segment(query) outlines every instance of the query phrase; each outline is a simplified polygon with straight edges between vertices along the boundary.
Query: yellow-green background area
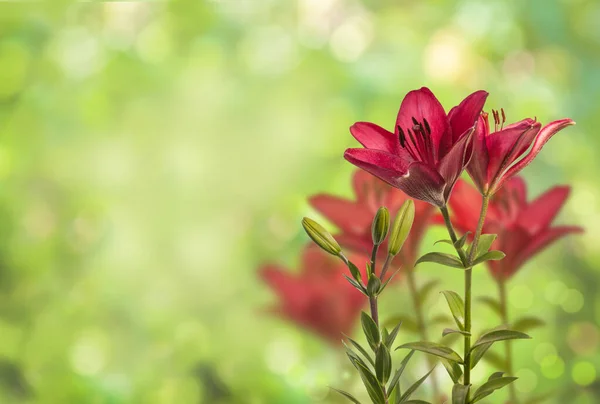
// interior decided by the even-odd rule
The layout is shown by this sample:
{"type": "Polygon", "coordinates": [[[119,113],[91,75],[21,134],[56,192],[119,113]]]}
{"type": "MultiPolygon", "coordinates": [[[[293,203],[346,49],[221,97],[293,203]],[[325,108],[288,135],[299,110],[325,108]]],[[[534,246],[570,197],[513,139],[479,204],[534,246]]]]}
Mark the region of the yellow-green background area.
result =
{"type": "MultiPolygon", "coordinates": [[[[600,207],[597,148],[600,117],[600,3],[593,0],[478,1],[340,0],[194,0],[167,2],[35,2],[0,3],[0,398],[1,403],[341,403],[327,388],[328,384],[361,393],[359,383],[342,354],[300,329],[263,314],[275,297],[257,278],[256,269],[267,260],[297,269],[298,253],[307,240],[300,227],[301,216],[314,214],[305,198],[320,191],[349,196],[352,167],[342,159],[343,149],[356,145],[347,128],[357,120],[374,121],[391,130],[401,98],[407,91],[427,84],[448,109],[473,90],[489,90],[488,109],[504,107],[510,121],[536,116],[543,122],[568,116],[578,122],[551,140],[533,164],[524,171],[533,196],[556,184],[571,184],[574,191],[558,222],[585,225],[586,235],[570,237],[525,266],[510,283],[511,317],[532,313],[546,319],[548,326],[532,331],[533,341],[515,341],[518,393],[524,398],[550,391],[552,403],[590,404],[600,402],[600,298],[598,294],[600,207]]],[[[419,282],[441,277],[444,289],[462,290],[461,272],[427,263],[418,269],[419,282]]],[[[381,305],[385,317],[411,310],[406,290],[401,282],[388,290],[381,305]]],[[[474,295],[495,295],[497,290],[483,267],[474,274],[474,295]]],[[[479,330],[500,322],[485,306],[475,305],[475,325],[479,330]]],[[[414,357],[405,386],[428,369],[422,354],[414,357]]],[[[445,302],[437,295],[426,305],[429,313],[446,312],[445,302]]],[[[494,370],[483,364],[476,369],[474,380],[478,384],[494,370]]],[[[445,233],[440,228],[426,236],[425,251],[445,233]]],[[[507,393],[502,392],[487,401],[500,404],[507,393]]],[[[416,336],[404,331],[399,341],[416,340],[416,336]]],[[[449,380],[440,366],[439,374],[450,392],[449,380]]]]}

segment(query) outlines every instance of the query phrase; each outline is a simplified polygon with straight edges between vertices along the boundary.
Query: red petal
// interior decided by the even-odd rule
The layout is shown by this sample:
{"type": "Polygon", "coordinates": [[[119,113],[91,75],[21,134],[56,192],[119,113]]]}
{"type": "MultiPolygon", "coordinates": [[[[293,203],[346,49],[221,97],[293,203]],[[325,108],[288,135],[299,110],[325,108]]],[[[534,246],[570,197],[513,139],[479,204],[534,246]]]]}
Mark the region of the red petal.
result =
{"type": "Polygon", "coordinates": [[[511,268],[512,272],[508,274],[508,276],[512,275],[517,270],[527,261],[555,241],[569,234],[576,233],[583,233],[583,228],[576,226],[561,226],[559,227],[549,228],[541,232],[531,239],[514,259],[513,267],[511,268]]]}
{"type": "Polygon", "coordinates": [[[365,227],[369,227],[373,217],[371,210],[366,206],[345,199],[323,194],[314,196],[309,199],[310,204],[325,217],[343,231],[356,234],[363,231],[365,227]]]}
{"type": "Polygon", "coordinates": [[[464,99],[459,105],[455,107],[449,112],[448,117],[452,131],[452,137],[454,143],[468,130],[473,127],[480,115],[487,98],[488,94],[486,91],[481,90],[473,93],[464,99]]]}
{"type": "Polygon", "coordinates": [[[347,149],[344,156],[349,162],[367,171],[391,185],[402,190],[408,195],[416,199],[422,200],[437,206],[444,206],[443,191],[445,184],[444,180],[435,169],[423,163],[411,163],[398,157],[382,151],[366,149],[347,149]]]}
{"type": "Polygon", "coordinates": [[[515,175],[533,161],[533,160],[541,150],[545,143],[555,134],[568,126],[576,124],[569,118],[555,121],[548,124],[541,129],[535,140],[532,148],[528,154],[518,162],[508,169],[499,183],[497,184],[496,188],[499,188],[505,180],[515,175]]]}
{"type": "Polygon", "coordinates": [[[444,191],[444,199],[446,202],[449,198],[455,183],[458,179],[468,163],[471,156],[470,156],[468,152],[473,150],[470,147],[472,139],[472,131],[468,134],[459,139],[452,147],[445,157],[443,157],[439,164],[438,171],[446,183],[444,191]]]}
{"type": "Polygon", "coordinates": [[[394,154],[399,154],[400,145],[398,136],[395,134],[388,131],[373,123],[367,122],[358,122],[350,127],[350,131],[354,138],[362,144],[365,148],[385,151],[394,154]]]}
{"type": "Polygon", "coordinates": [[[489,157],[486,144],[486,138],[489,134],[489,129],[487,119],[487,117],[482,114],[479,118],[475,131],[474,131],[472,144],[473,148],[472,156],[468,166],[467,165],[467,170],[474,183],[482,194],[486,192],[488,186],[487,173],[487,169],[489,161],[489,157]]]}
{"type": "MultiPolygon", "coordinates": [[[[481,208],[481,204],[482,198],[478,191],[472,186],[463,180],[459,180],[456,184],[455,188],[449,201],[449,205],[453,213],[452,221],[453,225],[462,233],[469,231],[474,232],[477,225],[479,212],[481,208]]],[[[440,224],[444,223],[443,218],[440,224]]]]}
{"type": "Polygon", "coordinates": [[[520,225],[528,230],[530,234],[534,234],[548,227],[554,219],[565,202],[570,192],[570,186],[557,186],[548,191],[529,204],[519,215],[518,221],[520,225]]]}
{"type": "Polygon", "coordinates": [[[526,151],[534,140],[541,126],[538,122],[532,126],[522,120],[521,124],[493,133],[486,138],[487,149],[489,156],[489,162],[487,172],[488,183],[496,189],[499,188],[494,186],[511,164],[526,151]]]}
{"type": "Polygon", "coordinates": [[[420,88],[422,89],[410,91],[403,100],[400,107],[396,122],[396,134],[398,134],[398,125],[405,131],[414,127],[413,120],[414,117],[418,122],[422,122],[426,119],[431,130],[431,136],[437,156],[444,156],[453,141],[449,135],[450,129],[448,120],[443,107],[431,91],[427,87],[420,88]]]}

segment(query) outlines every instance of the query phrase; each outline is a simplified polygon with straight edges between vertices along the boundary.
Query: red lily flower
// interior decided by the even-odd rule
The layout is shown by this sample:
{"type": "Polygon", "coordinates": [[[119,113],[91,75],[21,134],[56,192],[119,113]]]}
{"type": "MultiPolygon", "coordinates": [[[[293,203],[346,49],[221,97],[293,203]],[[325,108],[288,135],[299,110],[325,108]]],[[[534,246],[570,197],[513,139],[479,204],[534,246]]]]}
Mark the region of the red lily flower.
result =
{"type": "MultiPolygon", "coordinates": [[[[491,198],[483,233],[499,235],[492,245],[492,249],[503,251],[507,255],[504,259],[497,261],[487,261],[488,267],[493,277],[498,280],[507,279],[516,273],[526,261],[555,241],[566,235],[573,233],[581,233],[583,229],[577,226],[551,226],[552,222],[564,204],[570,192],[570,186],[555,186],[531,202],[526,200],[526,185],[521,177],[516,176],[506,181],[505,185],[491,198]]],[[[482,199],[476,188],[461,180],[457,184],[453,197],[449,203],[453,216],[453,223],[460,232],[474,231],[476,227],[482,199]]]]}
{"type": "MultiPolygon", "coordinates": [[[[325,217],[340,229],[341,233],[335,236],[336,240],[345,248],[358,253],[370,256],[372,248],[371,223],[379,207],[383,206],[387,207],[393,220],[398,210],[409,197],[401,191],[388,185],[365,171],[357,170],[353,176],[353,184],[355,200],[351,200],[330,195],[324,194],[315,195],[309,199],[310,204],[325,217]]],[[[399,254],[395,256],[391,266],[392,270],[401,266],[410,267],[414,264],[420,243],[424,235],[426,228],[430,225],[434,207],[427,203],[420,201],[415,201],[415,217],[410,234],[399,254]]],[[[379,247],[378,258],[380,264],[386,259],[388,249],[387,240],[379,247]]]]}
{"type": "Polygon", "coordinates": [[[428,88],[423,88],[408,93],[402,102],[396,121],[394,134],[370,122],[357,122],[350,128],[351,134],[365,147],[347,149],[344,156],[349,162],[367,171],[416,199],[425,201],[439,207],[445,206],[450,196],[453,186],[471,158],[471,142],[473,130],[488,95],[486,91],[477,91],[466,98],[447,115],[438,100],[428,88]]]}
{"type": "Polygon", "coordinates": [[[551,122],[542,128],[540,123],[528,118],[516,123],[503,127],[505,120],[504,111],[492,111],[495,123],[495,131],[491,134],[487,113],[482,113],[479,118],[477,127],[473,136],[473,156],[467,168],[469,174],[477,187],[482,194],[493,194],[500,188],[505,181],[519,172],[533,160],[541,150],[545,143],[555,134],[566,127],[576,123],[570,119],[563,119],[551,122]],[[530,147],[534,143],[527,155],[518,160],[530,147]]]}
{"type": "MultiPolygon", "coordinates": [[[[342,333],[350,334],[361,311],[366,302],[365,296],[351,286],[342,275],[350,273],[343,262],[325,253],[313,245],[309,245],[303,251],[300,274],[293,274],[285,269],[275,265],[267,265],[261,268],[259,272],[261,277],[275,292],[279,297],[280,303],[273,307],[273,312],[294,323],[319,335],[331,343],[339,344],[343,337],[342,333]]],[[[357,262],[366,262],[366,258],[357,258],[357,262]]]]}

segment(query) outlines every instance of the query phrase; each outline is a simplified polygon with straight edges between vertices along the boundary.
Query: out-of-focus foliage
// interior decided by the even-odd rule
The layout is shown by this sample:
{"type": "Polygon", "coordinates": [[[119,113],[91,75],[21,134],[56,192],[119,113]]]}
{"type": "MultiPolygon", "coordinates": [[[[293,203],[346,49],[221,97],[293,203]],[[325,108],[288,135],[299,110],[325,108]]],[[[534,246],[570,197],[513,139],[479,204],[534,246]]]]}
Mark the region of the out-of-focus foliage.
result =
{"type": "MultiPolygon", "coordinates": [[[[1,403],[329,403],[338,400],[326,387],[332,385],[354,391],[359,381],[350,378],[343,355],[317,339],[262,312],[274,297],[255,275],[258,264],[269,259],[295,268],[304,241],[299,219],[310,212],[305,197],[321,190],[348,196],[351,168],[341,157],[344,148],[355,144],[346,128],[357,120],[374,121],[391,129],[403,93],[426,84],[449,106],[477,88],[491,91],[487,109],[504,107],[510,121],[533,115],[543,122],[568,116],[579,124],[556,136],[524,174],[535,194],[557,183],[572,183],[574,193],[563,215],[565,221],[586,226],[587,235],[566,240],[525,267],[510,283],[511,316],[534,312],[550,324],[531,333],[535,339],[516,343],[517,390],[523,396],[552,391],[550,402],[584,404],[600,401],[600,305],[599,284],[600,189],[598,185],[600,105],[600,3],[593,0],[381,0],[209,0],[71,3],[64,1],[0,4],[0,397],[1,403]]],[[[442,276],[445,289],[461,290],[461,279],[455,272],[425,265],[418,270],[420,281],[442,276]]],[[[382,312],[398,314],[411,307],[401,282],[383,301],[382,312]]],[[[476,296],[497,293],[483,268],[474,277],[476,296]]],[[[497,322],[484,305],[475,306],[475,326],[481,329],[497,322]]],[[[444,233],[438,228],[423,243],[426,250],[444,233]]],[[[441,295],[428,311],[445,311],[441,295]]],[[[487,377],[488,373],[476,373],[476,383],[487,377]]],[[[415,339],[405,332],[398,341],[415,339]]]]}

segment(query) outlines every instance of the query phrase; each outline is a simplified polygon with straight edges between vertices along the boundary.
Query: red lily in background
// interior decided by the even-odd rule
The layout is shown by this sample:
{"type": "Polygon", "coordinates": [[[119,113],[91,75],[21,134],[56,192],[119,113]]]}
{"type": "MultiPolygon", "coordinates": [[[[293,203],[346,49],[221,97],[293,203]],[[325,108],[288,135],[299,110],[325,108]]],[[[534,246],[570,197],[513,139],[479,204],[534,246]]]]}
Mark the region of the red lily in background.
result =
{"type": "MultiPolygon", "coordinates": [[[[383,206],[387,207],[393,220],[398,210],[409,197],[401,191],[390,186],[377,178],[362,170],[357,170],[352,177],[355,200],[351,200],[325,194],[314,195],[309,199],[309,203],[326,218],[339,228],[341,233],[335,236],[336,240],[344,247],[355,252],[370,256],[372,248],[371,223],[379,207],[383,206]]],[[[417,257],[419,246],[426,229],[430,225],[434,207],[426,202],[415,201],[415,216],[411,232],[402,249],[392,262],[392,270],[402,266],[411,268],[417,257]]],[[[378,253],[378,262],[383,262],[387,256],[387,239],[380,247],[378,253]]]]}
{"type": "MultiPolygon", "coordinates": [[[[259,270],[260,276],[274,291],[279,296],[280,302],[273,307],[272,311],[288,320],[314,332],[328,341],[335,344],[339,344],[343,337],[343,333],[350,334],[366,301],[364,296],[347,282],[343,275],[348,273],[348,269],[342,261],[325,253],[315,246],[309,245],[303,250],[300,273],[296,274],[276,265],[266,265],[259,270]]],[[[366,262],[366,258],[356,258],[356,262],[366,262]]]]}
{"type": "MultiPolygon", "coordinates": [[[[555,186],[531,202],[526,201],[526,184],[521,177],[516,176],[506,181],[505,185],[491,199],[483,232],[490,234],[498,234],[497,238],[492,245],[492,249],[502,251],[507,255],[504,259],[497,261],[487,261],[492,276],[499,281],[509,279],[529,259],[555,241],[571,233],[581,233],[583,229],[577,226],[551,226],[552,222],[564,204],[570,192],[570,186],[555,186]]],[[[473,232],[476,227],[482,199],[476,188],[461,180],[457,184],[452,198],[449,203],[453,216],[453,224],[463,233],[469,231],[473,232]]]]}
{"type": "Polygon", "coordinates": [[[453,186],[471,158],[471,142],[473,130],[488,95],[486,91],[478,91],[470,95],[447,114],[438,100],[428,88],[422,88],[408,93],[402,101],[396,121],[394,134],[373,123],[367,122],[357,122],[350,128],[351,134],[365,147],[347,149],[344,156],[349,162],[378,177],[391,185],[400,189],[413,198],[427,202],[439,207],[445,206],[450,196],[453,186]]]}
{"type": "Polygon", "coordinates": [[[503,127],[505,120],[505,115],[502,109],[500,114],[498,111],[492,111],[495,124],[495,131],[491,134],[487,113],[482,113],[478,120],[478,124],[473,136],[473,155],[467,170],[482,195],[492,195],[501,187],[506,180],[515,175],[530,163],[537,155],[548,140],[555,134],[566,127],[576,123],[570,119],[564,119],[553,121],[542,128],[541,124],[532,119],[528,118],[516,123],[503,127]],[[534,143],[527,155],[518,160],[530,147],[534,143]]]}

